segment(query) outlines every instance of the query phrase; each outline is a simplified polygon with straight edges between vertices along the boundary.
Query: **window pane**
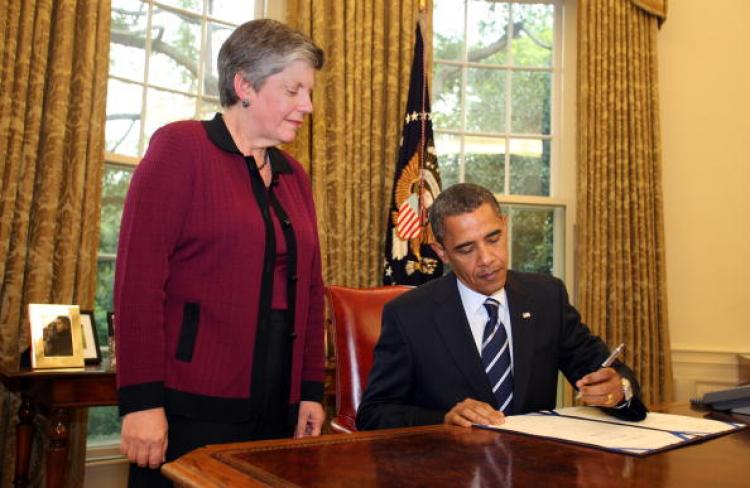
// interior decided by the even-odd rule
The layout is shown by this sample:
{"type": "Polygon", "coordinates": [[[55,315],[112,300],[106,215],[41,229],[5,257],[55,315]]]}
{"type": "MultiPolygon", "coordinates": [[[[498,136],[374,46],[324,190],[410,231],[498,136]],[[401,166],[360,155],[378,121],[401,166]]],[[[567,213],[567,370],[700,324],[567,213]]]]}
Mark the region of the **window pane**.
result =
{"type": "Polygon", "coordinates": [[[203,93],[212,96],[219,96],[218,88],[217,84],[218,80],[217,57],[221,46],[235,28],[220,24],[209,22],[207,26],[208,31],[205,61],[206,63],[203,93]]]}
{"type": "Polygon", "coordinates": [[[203,0],[157,0],[157,5],[162,5],[180,8],[201,14],[203,11],[203,0]]]}
{"type": "Polygon", "coordinates": [[[177,14],[171,11],[159,9],[155,11],[152,19],[151,40],[151,55],[149,63],[149,82],[161,86],[194,93],[197,89],[198,65],[201,39],[200,19],[189,16],[177,14]]]}
{"type": "Polygon", "coordinates": [[[553,267],[553,226],[554,210],[549,208],[511,207],[510,211],[511,237],[511,253],[512,259],[511,268],[515,270],[551,274],[553,267]]]}
{"type": "Polygon", "coordinates": [[[513,9],[513,17],[516,28],[512,43],[513,61],[514,65],[549,67],[552,63],[552,58],[554,38],[554,6],[547,4],[514,4],[513,9]]]}
{"type": "Polygon", "coordinates": [[[468,4],[467,38],[468,50],[468,61],[482,63],[507,64],[507,49],[508,43],[507,32],[509,17],[509,8],[507,4],[491,2],[486,0],[470,0],[468,4]]]}
{"type": "Polygon", "coordinates": [[[249,1],[227,0],[209,0],[208,5],[208,15],[223,20],[231,22],[236,22],[240,19],[250,19],[253,15],[253,2],[249,1]]]}
{"type": "Polygon", "coordinates": [[[105,131],[105,143],[106,151],[129,156],[139,156],[138,147],[141,121],[142,85],[122,82],[111,78],[108,83],[106,124],[105,131]]]}
{"type": "Polygon", "coordinates": [[[221,108],[220,104],[218,100],[208,99],[202,99],[199,110],[199,114],[198,119],[202,120],[213,119],[216,112],[220,112],[221,108]]]}
{"type": "Polygon", "coordinates": [[[494,193],[504,193],[505,160],[506,144],[504,138],[497,138],[466,136],[465,141],[465,181],[482,185],[494,193]]]}
{"type": "Polygon", "coordinates": [[[147,4],[130,0],[113,0],[111,10],[111,39],[109,59],[109,74],[142,82],[144,77],[145,55],[145,34],[147,22],[148,8],[147,4]]]}
{"type": "Polygon", "coordinates": [[[435,128],[456,129],[461,128],[461,68],[457,66],[436,63],[433,81],[434,85],[433,89],[432,118],[435,128]]]}
{"type": "Polygon", "coordinates": [[[91,447],[92,445],[103,444],[111,444],[119,441],[119,436],[121,425],[120,419],[118,414],[117,407],[99,407],[89,408],[87,439],[87,446],[91,447]]]}
{"type": "Polygon", "coordinates": [[[107,319],[107,312],[111,312],[114,310],[113,301],[113,294],[115,263],[114,258],[107,258],[99,257],[97,261],[97,278],[95,304],[95,319],[97,332],[101,345],[108,345],[108,339],[109,333],[107,319]]]}
{"type": "Polygon", "coordinates": [[[132,175],[134,169],[108,165],[105,165],[102,188],[99,254],[116,254],[117,246],[121,217],[125,199],[132,175]]]}
{"type": "Polygon", "coordinates": [[[442,188],[446,188],[454,184],[459,182],[459,166],[460,144],[460,140],[459,136],[447,134],[435,133],[435,145],[438,156],[438,160],[442,186],[442,188]]]}
{"type": "Polygon", "coordinates": [[[460,0],[435,0],[433,4],[433,45],[434,59],[439,60],[459,60],[463,59],[464,46],[464,2],[460,0]]]}
{"type": "Polygon", "coordinates": [[[148,90],[147,99],[146,141],[150,140],[151,135],[160,127],[170,122],[194,118],[196,110],[196,104],[197,98],[152,88],[148,90]]]}
{"type": "Polygon", "coordinates": [[[511,139],[510,144],[510,194],[525,195],[550,196],[550,141],[538,139],[511,139]]]}
{"type": "Polygon", "coordinates": [[[551,88],[552,77],[550,72],[517,71],[513,73],[511,95],[512,102],[511,121],[511,129],[512,133],[536,134],[550,134],[551,88]]]}
{"type": "Polygon", "coordinates": [[[505,86],[507,73],[505,70],[474,68],[469,68],[466,90],[466,100],[467,108],[466,129],[470,131],[489,132],[505,132],[505,86]]]}

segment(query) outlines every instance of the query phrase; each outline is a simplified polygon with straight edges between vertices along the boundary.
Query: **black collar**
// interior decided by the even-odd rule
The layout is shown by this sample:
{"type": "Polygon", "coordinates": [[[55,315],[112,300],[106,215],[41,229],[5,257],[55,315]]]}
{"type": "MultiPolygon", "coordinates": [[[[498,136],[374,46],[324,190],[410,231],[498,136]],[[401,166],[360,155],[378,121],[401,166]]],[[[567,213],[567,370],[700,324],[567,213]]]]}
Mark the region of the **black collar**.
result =
{"type": "MultiPolygon", "coordinates": [[[[228,130],[221,114],[217,112],[215,116],[212,120],[206,120],[202,121],[203,126],[209,138],[216,146],[225,151],[237,154],[244,156],[237,147],[228,130]]],[[[282,173],[293,173],[293,169],[286,157],[275,147],[268,147],[268,153],[273,174],[282,173]]]]}

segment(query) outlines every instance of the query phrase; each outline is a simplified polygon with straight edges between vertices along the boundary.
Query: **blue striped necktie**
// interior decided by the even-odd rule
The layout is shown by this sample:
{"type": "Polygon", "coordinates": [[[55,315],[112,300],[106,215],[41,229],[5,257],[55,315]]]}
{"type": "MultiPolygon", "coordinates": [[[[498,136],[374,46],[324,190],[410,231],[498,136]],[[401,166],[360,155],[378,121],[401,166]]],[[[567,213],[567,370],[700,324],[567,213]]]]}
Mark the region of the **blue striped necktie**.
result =
{"type": "Polygon", "coordinates": [[[498,401],[499,410],[505,413],[511,411],[513,394],[513,380],[511,366],[510,344],[505,328],[502,323],[498,321],[498,314],[499,302],[491,297],[484,302],[484,306],[487,311],[489,318],[484,330],[482,344],[482,361],[494,394],[498,401]]]}

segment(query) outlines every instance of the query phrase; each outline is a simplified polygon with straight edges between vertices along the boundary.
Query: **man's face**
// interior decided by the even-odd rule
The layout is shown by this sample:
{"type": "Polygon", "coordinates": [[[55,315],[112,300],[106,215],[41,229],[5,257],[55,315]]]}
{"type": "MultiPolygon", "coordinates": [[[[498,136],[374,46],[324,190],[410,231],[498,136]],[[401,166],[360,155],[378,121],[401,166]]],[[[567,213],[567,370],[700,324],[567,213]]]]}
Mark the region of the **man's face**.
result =
{"type": "Polygon", "coordinates": [[[490,295],[503,288],[506,280],[508,260],[507,239],[507,221],[505,217],[501,217],[490,204],[485,203],[474,211],[445,218],[443,223],[445,232],[443,244],[434,243],[432,247],[444,263],[449,264],[460,281],[471,289],[484,295],[490,295]]]}

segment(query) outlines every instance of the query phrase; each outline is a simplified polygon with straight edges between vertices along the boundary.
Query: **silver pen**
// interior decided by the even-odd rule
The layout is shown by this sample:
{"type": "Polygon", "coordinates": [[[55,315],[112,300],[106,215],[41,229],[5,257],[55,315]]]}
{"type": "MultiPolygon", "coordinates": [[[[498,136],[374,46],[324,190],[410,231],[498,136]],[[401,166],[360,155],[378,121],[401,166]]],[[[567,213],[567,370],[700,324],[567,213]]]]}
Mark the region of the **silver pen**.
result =
{"type": "Polygon", "coordinates": [[[621,343],[613,350],[609,356],[605,359],[601,365],[601,368],[605,368],[609,367],[613,364],[615,360],[623,351],[625,347],[625,343],[621,343]]]}
{"type": "MultiPolygon", "coordinates": [[[[601,368],[606,368],[611,366],[619,355],[623,352],[625,347],[625,343],[620,343],[601,364],[601,368]]],[[[580,391],[576,395],[576,399],[581,399],[582,395],[580,391]]]]}

